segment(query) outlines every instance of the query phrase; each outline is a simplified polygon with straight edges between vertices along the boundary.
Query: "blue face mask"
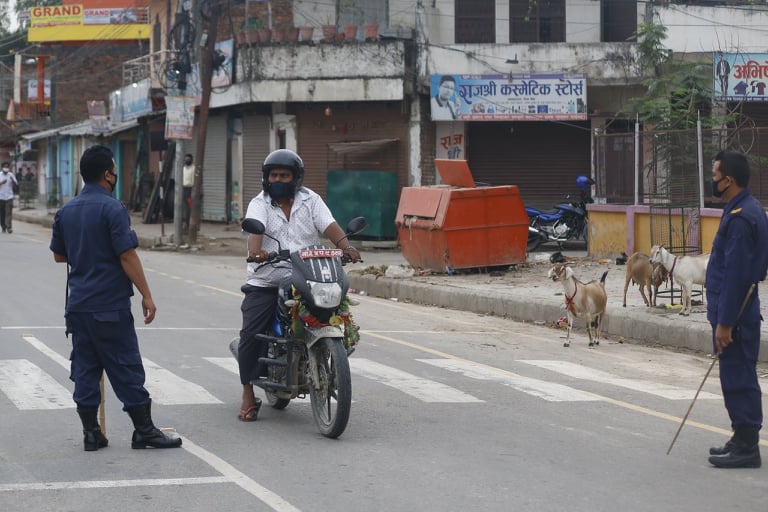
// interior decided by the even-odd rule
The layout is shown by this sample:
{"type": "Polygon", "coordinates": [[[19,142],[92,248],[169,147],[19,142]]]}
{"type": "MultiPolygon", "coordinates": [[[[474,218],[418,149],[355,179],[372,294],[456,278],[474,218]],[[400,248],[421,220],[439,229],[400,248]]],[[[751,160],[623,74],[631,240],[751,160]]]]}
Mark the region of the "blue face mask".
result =
{"type": "Polygon", "coordinates": [[[268,184],[268,191],[267,191],[271,198],[277,200],[282,199],[289,198],[294,196],[294,186],[293,182],[286,183],[284,182],[276,182],[268,184]]]}

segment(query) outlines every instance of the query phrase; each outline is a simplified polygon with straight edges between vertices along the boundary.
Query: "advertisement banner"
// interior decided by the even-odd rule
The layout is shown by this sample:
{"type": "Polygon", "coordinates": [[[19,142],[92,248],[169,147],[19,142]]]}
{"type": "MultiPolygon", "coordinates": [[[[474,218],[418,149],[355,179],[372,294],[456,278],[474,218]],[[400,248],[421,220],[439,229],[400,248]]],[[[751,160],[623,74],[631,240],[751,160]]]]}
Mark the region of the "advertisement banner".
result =
{"type": "Polygon", "coordinates": [[[759,102],[768,101],[768,97],[766,89],[768,85],[768,53],[728,53],[718,52],[713,55],[713,88],[715,101],[736,101],[759,102]]]}
{"type": "Polygon", "coordinates": [[[60,5],[58,6],[48,6],[32,7],[30,10],[30,27],[33,28],[69,25],[78,25],[82,24],[83,16],[83,5],[60,5]]]}
{"type": "Polygon", "coordinates": [[[92,128],[92,132],[95,134],[105,134],[109,132],[109,120],[107,115],[106,106],[104,101],[93,100],[91,101],[87,101],[87,106],[92,128]]]}
{"type": "Polygon", "coordinates": [[[431,112],[433,121],[453,120],[466,121],[535,121],[558,120],[587,120],[586,75],[544,74],[500,75],[431,75],[431,112]]]}
{"type": "Polygon", "coordinates": [[[185,139],[190,140],[193,136],[195,101],[194,97],[182,96],[165,96],[166,108],[165,138],[169,140],[185,139]]]}

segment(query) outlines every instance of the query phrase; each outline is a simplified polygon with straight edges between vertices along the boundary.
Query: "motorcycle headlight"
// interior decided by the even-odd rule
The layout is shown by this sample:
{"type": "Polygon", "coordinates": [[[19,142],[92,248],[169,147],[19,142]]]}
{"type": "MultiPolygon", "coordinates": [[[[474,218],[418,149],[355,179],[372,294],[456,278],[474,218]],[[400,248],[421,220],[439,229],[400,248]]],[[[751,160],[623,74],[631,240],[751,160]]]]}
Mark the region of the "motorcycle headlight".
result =
{"type": "Polygon", "coordinates": [[[330,309],[337,307],[341,304],[342,296],[342,287],[337,283],[323,283],[310,281],[309,283],[310,289],[314,304],[319,308],[330,309]]]}

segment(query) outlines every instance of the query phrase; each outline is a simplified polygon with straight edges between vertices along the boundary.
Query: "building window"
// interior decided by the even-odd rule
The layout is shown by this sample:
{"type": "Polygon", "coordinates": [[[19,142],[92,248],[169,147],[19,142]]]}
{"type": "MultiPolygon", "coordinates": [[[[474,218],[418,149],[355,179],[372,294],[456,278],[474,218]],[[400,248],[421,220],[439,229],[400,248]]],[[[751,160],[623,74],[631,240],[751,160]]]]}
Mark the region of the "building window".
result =
{"type": "Polygon", "coordinates": [[[565,0],[541,0],[534,2],[527,0],[510,0],[510,42],[565,42],[565,0]]]}
{"type": "Polygon", "coordinates": [[[495,43],[495,0],[456,0],[455,7],[455,43],[495,43]]]}
{"type": "Polygon", "coordinates": [[[637,21],[638,16],[637,7],[637,0],[602,0],[602,24],[603,42],[621,42],[636,41],[637,21]]]}

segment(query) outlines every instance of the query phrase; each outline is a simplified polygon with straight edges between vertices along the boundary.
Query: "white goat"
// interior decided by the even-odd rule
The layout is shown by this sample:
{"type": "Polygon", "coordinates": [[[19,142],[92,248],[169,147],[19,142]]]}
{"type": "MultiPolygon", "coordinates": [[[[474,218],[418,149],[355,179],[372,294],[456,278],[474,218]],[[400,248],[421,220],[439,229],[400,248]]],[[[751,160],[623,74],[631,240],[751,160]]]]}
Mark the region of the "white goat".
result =
{"type": "Polygon", "coordinates": [[[607,295],[605,289],[605,281],[608,271],[604,272],[599,282],[595,280],[585,283],[578,280],[570,267],[562,263],[558,263],[548,271],[548,277],[554,281],[561,281],[564,288],[568,325],[565,347],[570,346],[570,335],[573,324],[574,318],[585,318],[587,322],[587,330],[589,338],[589,346],[599,345],[599,340],[603,316],[605,312],[607,303],[607,295]]]}
{"type": "Polygon", "coordinates": [[[646,306],[650,306],[654,297],[652,286],[653,284],[653,266],[650,261],[650,257],[644,253],[636,252],[626,260],[626,273],[624,293],[623,307],[626,307],[626,300],[627,292],[630,282],[638,285],[640,290],[641,295],[646,306]],[[646,297],[645,292],[646,288],[650,297],[646,297]]]}
{"type": "Polygon", "coordinates": [[[685,316],[689,316],[691,309],[692,291],[694,283],[701,285],[705,284],[706,270],[709,258],[709,253],[693,256],[676,256],[669,252],[664,246],[654,245],[651,252],[651,263],[663,265],[669,273],[672,280],[680,285],[681,289],[682,301],[683,307],[679,314],[685,316]]]}

